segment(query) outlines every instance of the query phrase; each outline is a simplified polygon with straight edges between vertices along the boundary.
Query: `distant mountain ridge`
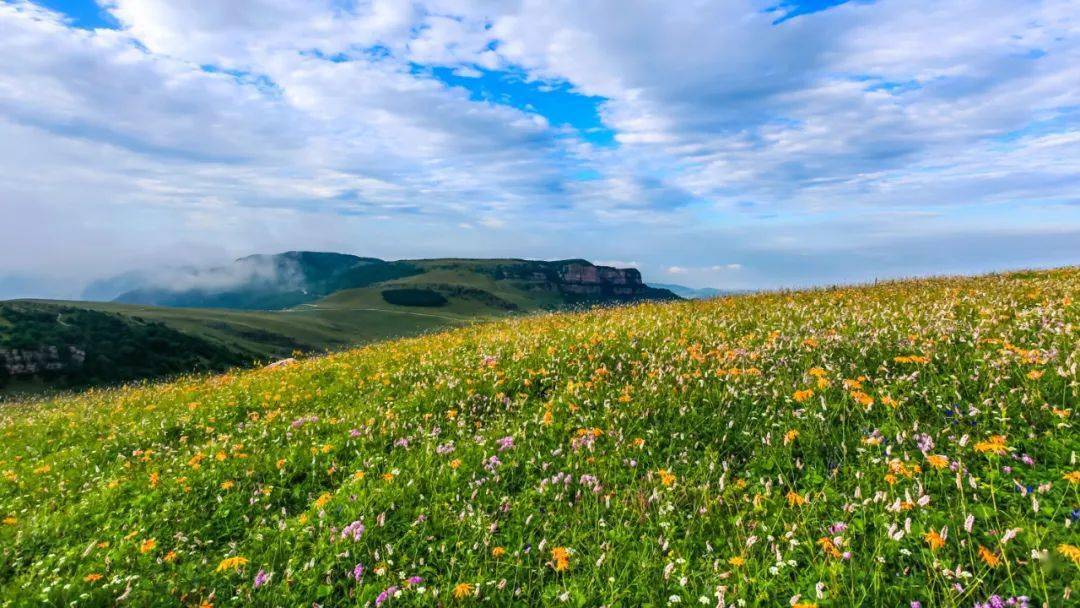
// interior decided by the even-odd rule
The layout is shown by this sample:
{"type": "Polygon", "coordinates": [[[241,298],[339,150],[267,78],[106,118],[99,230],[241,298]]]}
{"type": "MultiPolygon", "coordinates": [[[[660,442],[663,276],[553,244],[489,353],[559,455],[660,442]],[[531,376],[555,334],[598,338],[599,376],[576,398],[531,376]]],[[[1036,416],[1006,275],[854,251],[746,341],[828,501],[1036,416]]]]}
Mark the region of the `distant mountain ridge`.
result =
{"type": "Polygon", "coordinates": [[[193,308],[223,308],[253,310],[279,310],[315,300],[334,292],[417,274],[421,271],[411,265],[336,253],[292,251],[273,255],[252,255],[237,259],[231,265],[204,269],[185,268],[165,271],[160,275],[145,275],[141,284],[118,295],[112,301],[136,304],[193,308]]]}
{"type": "Polygon", "coordinates": [[[0,303],[0,393],[102,385],[193,371],[221,370],[228,367],[278,359],[302,352],[336,350],[374,341],[420,334],[521,313],[642,301],[680,299],[673,292],[645,285],[638,270],[599,266],[582,259],[539,261],[520,259],[429,259],[392,261],[335,253],[295,251],[280,254],[246,256],[224,266],[208,268],[177,268],[129,273],[88,286],[87,294],[109,295],[112,302],[69,302],[25,300],[0,303]]]}
{"type": "MultiPolygon", "coordinates": [[[[677,294],[643,284],[639,270],[594,265],[586,260],[537,261],[520,259],[444,259],[391,261],[339,253],[292,251],[279,254],[246,256],[226,266],[203,269],[173,269],[157,274],[127,275],[98,282],[88,288],[88,293],[102,293],[107,285],[123,285],[128,288],[111,300],[120,303],[192,308],[223,308],[247,310],[280,310],[312,302],[341,291],[366,287],[424,274],[450,271],[462,274],[474,274],[509,283],[522,290],[557,294],[563,304],[621,302],[648,299],[677,299],[677,294]]],[[[447,288],[453,291],[455,283],[443,281],[431,289],[447,288]]]]}
{"type": "Polygon", "coordinates": [[[686,299],[705,299],[745,293],[745,290],[727,290],[709,287],[703,288],[694,288],[676,284],[653,283],[652,286],[657,288],[666,289],[679,296],[686,299]]]}

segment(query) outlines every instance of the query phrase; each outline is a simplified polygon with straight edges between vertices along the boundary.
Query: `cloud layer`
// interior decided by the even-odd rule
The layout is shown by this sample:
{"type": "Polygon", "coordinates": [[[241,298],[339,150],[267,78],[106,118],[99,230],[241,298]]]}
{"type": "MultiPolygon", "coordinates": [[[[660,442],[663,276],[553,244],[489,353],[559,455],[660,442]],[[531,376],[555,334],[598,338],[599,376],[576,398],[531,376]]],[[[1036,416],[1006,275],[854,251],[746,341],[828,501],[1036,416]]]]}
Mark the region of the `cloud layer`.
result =
{"type": "Polygon", "coordinates": [[[0,295],[66,295],[55,287],[147,265],[201,263],[252,253],[309,247],[388,257],[444,255],[562,257],[638,260],[645,276],[732,288],[803,284],[1080,261],[1080,6],[1074,1],[919,0],[854,2],[787,18],[769,2],[395,1],[236,1],[208,4],[166,0],[109,0],[101,5],[118,28],[84,29],[65,15],[28,2],[0,2],[0,55],[0,102],[0,242],[0,295]]]}

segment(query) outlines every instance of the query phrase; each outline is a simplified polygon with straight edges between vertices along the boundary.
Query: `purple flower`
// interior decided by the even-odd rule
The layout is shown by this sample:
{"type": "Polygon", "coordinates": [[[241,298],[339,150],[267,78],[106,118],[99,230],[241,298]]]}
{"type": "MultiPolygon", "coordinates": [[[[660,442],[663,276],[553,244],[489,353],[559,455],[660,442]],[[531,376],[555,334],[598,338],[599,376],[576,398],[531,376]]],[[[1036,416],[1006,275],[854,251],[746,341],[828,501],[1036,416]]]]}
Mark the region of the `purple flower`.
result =
{"type": "Polygon", "coordinates": [[[507,436],[498,440],[499,447],[499,451],[505,451],[514,447],[514,440],[513,436],[507,436]]]}
{"type": "Polygon", "coordinates": [[[830,534],[836,535],[843,533],[848,527],[846,523],[842,522],[837,522],[833,524],[828,528],[830,534]]]}
{"type": "Polygon", "coordinates": [[[382,592],[378,595],[375,601],[375,605],[379,606],[385,602],[398,592],[398,586],[391,586],[382,592]]]}
{"type": "Polygon", "coordinates": [[[910,608],[922,608],[922,605],[920,601],[914,600],[910,602],[910,608]]]}
{"type": "Polygon", "coordinates": [[[351,523],[342,530],[341,535],[342,538],[347,538],[351,536],[354,541],[360,540],[365,530],[365,526],[358,520],[351,523]]]}
{"type": "Polygon", "coordinates": [[[254,578],[253,585],[254,588],[258,588],[268,583],[270,578],[270,576],[261,568],[257,573],[254,578]]]}
{"type": "Polygon", "coordinates": [[[349,436],[355,438],[360,436],[362,432],[358,429],[354,428],[349,430],[349,436]]]}
{"type": "Polygon", "coordinates": [[[410,585],[414,585],[422,583],[424,579],[418,576],[413,576],[406,579],[406,584],[410,585]]]}
{"type": "Polygon", "coordinates": [[[489,458],[488,458],[484,465],[485,469],[491,472],[495,472],[498,466],[502,464],[498,457],[493,455],[489,458]]]}
{"type": "Polygon", "coordinates": [[[364,567],[361,563],[357,563],[354,568],[352,573],[352,577],[357,581],[361,581],[364,571],[364,567]]]}
{"type": "Polygon", "coordinates": [[[308,416],[295,419],[291,424],[292,428],[297,429],[308,423],[314,423],[319,421],[319,418],[316,416],[308,416]]]}

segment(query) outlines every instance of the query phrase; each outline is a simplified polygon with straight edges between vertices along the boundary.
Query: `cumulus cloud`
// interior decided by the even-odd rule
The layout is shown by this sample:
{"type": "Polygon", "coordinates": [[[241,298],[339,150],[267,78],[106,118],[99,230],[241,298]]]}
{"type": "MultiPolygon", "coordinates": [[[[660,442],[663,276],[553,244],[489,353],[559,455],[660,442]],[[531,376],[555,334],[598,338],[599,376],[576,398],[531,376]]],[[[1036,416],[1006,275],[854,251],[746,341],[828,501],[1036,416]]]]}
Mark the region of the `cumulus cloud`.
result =
{"type": "Polygon", "coordinates": [[[0,261],[0,284],[23,285],[36,274],[53,295],[57,284],[149,265],[218,262],[255,251],[315,248],[389,257],[448,255],[637,259],[644,272],[667,273],[673,263],[701,283],[708,273],[767,286],[794,280],[779,259],[800,276],[832,281],[856,259],[893,275],[932,271],[940,257],[888,253],[911,246],[954,252],[965,268],[984,269],[985,240],[1008,227],[1013,250],[991,255],[1001,265],[1077,262],[1074,252],[1051,247],[1063,230],[1080,229],[1080,22],[1074,0],[889,0],[854,2],[781,20],[774,1],[636,2],[401,0],[241,0],[210,4],[171,0],[101,0],[120,29],[79,29],[61,15],[25,1],[0,3],[0,54],[16,59],[0,66],[0,237],[7,247],[0,261]],[[536,94],[591,96],[599,122],[587,128],[552,119],[527,101],[474,90],[503,75],[535,87],[536,94]],[[477,84],[449,83],[433,71],[440,67],[477,84]],[[611,132],[610,145],[590,138],[590,129],[611,132]]]}

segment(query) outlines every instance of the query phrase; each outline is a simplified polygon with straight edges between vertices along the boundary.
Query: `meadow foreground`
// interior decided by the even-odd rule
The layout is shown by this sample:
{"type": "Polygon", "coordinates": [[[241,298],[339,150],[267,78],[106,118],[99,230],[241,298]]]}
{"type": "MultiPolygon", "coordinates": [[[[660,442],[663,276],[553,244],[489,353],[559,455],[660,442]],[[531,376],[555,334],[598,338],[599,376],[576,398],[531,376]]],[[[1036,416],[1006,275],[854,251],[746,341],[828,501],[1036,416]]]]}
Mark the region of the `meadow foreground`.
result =
{"type": "Polygon", "coordinates": [[[1066,606],[1080,598],[1080,434],[1076,429],[1080,268],[636,306],[495,322],[426,337],[384,343],[279,368],[111,391],[0,409],[0,606],[432,606],[436,605],[715,606],[1066,606]]]}

